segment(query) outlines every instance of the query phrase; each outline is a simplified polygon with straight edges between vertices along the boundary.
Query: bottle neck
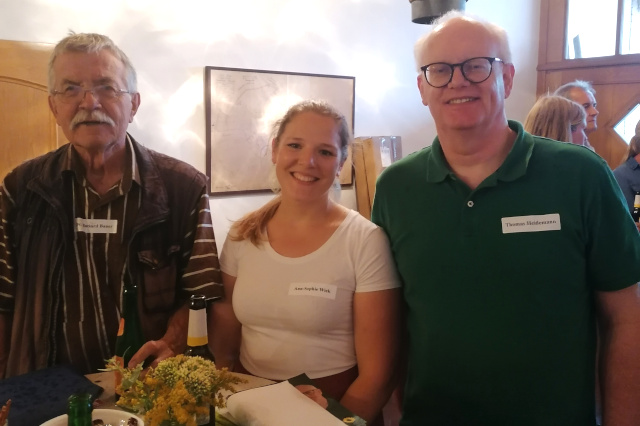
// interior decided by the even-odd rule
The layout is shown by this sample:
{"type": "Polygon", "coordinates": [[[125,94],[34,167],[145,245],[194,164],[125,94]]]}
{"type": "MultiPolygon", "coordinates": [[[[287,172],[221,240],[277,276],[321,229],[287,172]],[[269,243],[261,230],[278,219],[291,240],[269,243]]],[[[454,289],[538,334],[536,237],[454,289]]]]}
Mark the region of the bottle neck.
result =
{"type": "Polygon", "coordinates": [[[133,312],[137,312],[137,287],[133,286],[131,287],[125,287],[123,290],[123,315],[128,314],[130,315],[133,312]]]}

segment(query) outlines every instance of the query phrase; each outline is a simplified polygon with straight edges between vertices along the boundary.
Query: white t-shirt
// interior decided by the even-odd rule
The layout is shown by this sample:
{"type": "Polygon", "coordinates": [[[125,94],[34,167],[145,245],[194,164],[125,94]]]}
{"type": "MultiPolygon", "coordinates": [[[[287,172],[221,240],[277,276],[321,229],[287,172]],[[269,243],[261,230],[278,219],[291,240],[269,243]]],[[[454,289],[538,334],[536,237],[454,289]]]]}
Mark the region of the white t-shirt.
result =
{"type": "Polygon", "coordinates": [[[284,380],[305,372],[311,379],[340,373],[356,365],[356,360],[353,331],[353,292],[366,292],[398,288],[400,284],[393,262],[387,238],[382,230],[352,209],[328,241],[316,251],[305,256],[296,258],[285,257],[274,251],[267,242],[257,247],[247,240],[235,241],[227,238],[220,256],[221,271],[237,278],[232,298],[234,311],[242,326],[240,362],[252,374],[271,379],[284,380]]]}

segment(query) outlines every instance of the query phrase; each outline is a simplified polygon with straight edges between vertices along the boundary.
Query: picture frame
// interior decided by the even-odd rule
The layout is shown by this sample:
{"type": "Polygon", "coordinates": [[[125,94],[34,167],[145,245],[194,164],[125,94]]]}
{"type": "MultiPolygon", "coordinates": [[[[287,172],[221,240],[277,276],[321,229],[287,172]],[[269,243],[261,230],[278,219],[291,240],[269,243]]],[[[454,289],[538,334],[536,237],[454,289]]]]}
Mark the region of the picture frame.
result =
{"type": "MultiPolygon", "coordinates": [[[[353,133],[354,126],[355,77],[346,76],[206,66],[204,70],[206,133],[206,172],[209,179],[209,194],[257,193],[271,191],[274,185],[272,173],[271,150],[271,130],[276,120],[282,117],[288,108],[299,101],[310,99],[326,101],[344,115],[353,133]]],[[[340,185],[352,185],[353,177],[350,154],[340,174],[340,185]]]]}

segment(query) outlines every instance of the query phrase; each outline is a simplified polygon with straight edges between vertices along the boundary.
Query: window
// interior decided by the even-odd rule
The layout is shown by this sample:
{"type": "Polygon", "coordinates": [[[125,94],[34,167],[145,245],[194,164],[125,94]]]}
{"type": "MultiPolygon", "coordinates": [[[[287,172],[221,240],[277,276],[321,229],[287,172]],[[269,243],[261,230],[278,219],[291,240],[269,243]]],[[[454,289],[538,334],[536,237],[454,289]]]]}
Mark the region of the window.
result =
{"type": "Polygon", "coordinates": [[[640,0],[624,0],[622,25],[621,54],[627,54],[640,53],[640,0]]]}
{"type": "Polygon", "coordinates": [[[568,0],[565,55],[567,59],[589,58],[640,53],[640,0],[583,0],[568,0]]]}
{"type": "Polygon", "coordinates": [[[614,129],[623,140],[629,145],[631,139],[635,134],[635,130],[636,126],[640,121],[640,104],[637,104],[628,114],[624,116],[620,122],[614,126],[614,129]]]}

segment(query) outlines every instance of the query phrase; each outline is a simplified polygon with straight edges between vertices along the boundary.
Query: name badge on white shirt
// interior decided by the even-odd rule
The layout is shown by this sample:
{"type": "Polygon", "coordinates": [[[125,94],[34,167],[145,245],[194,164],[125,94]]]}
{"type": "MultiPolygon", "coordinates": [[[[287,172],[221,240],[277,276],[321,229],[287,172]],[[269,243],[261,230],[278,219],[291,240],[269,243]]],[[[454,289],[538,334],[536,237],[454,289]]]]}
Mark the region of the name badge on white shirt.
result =
{"type": "Polygon", "coordinates": [[[335,300],[337,292],[337,285],[330,284],[310,283],[290,283],[289,294],[291,296],[298,296],[302,295],[306,296],[323,297],[323,298],[335,300]]]}
{"type": "Polygon", "coordinates": [[[560,216],[557,212],[553,214],[507,217],[501,219],[502,223],[502,228],[503,234],[514,233],[533,232],[554,231],[561,230],[560,216]]]}
{"type": "Polygon", "coordinates": [[[90,219],[76,218],[76,228],[78,232],[93,233],[104,233],[113,234],[117,233],[117,220],[97,219],[90,219]]]}

